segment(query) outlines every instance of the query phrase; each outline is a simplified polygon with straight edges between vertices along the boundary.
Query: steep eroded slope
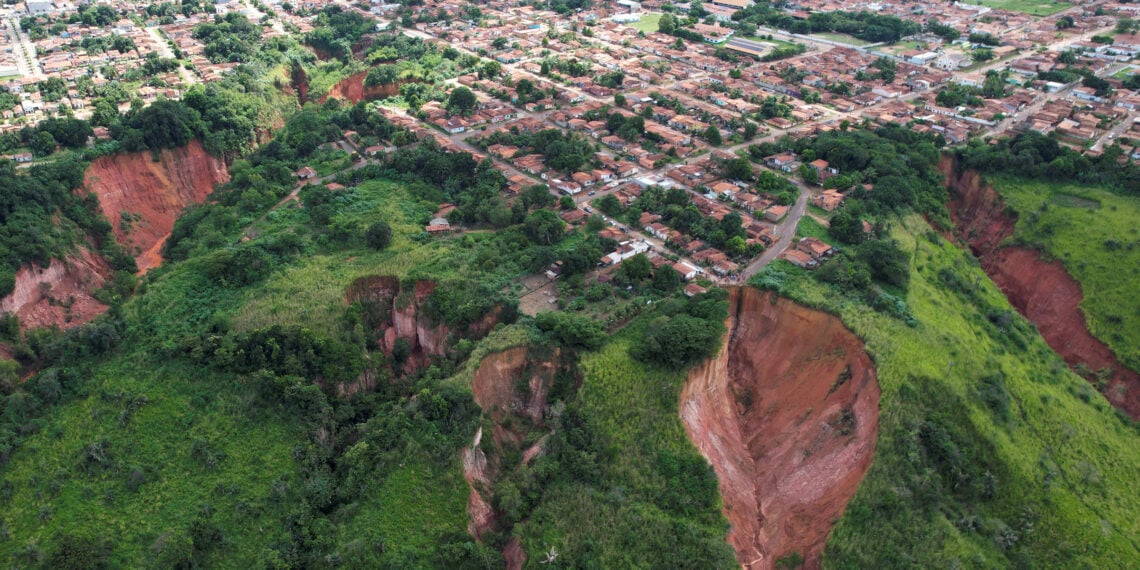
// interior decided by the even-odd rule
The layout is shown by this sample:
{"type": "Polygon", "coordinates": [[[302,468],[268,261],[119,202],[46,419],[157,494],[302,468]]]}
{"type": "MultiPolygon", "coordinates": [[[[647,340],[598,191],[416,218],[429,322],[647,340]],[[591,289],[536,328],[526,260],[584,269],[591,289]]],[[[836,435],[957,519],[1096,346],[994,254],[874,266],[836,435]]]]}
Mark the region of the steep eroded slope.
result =
{"type": "Polygon", "coordinates": [[[186,146],[160,151],[156,162],[150,152],[126,153],[101,157],[92,163],[85,176],[85,189],[98,195],[102,212],[111,224],[117,240],[135,257],[139,270],[144,272],[162,263],[161,248],[173,228],[174,222],[185,206],[202,202],[212,191],[215,185],[229,180],[229,174],[223,161],[207,153],[196,139],[186,146]]]}
{"type": "Polygon", "coordinates": [[[780,558],[798,553],[810,567],[818,567],[829,532],[855,492],[872,459],[878,429],[879,391],[873,366],[860,341],[836,317],[751,288],[732,290],[727,340],[716,357],[690,372],[681,396],[681,415],[690,438],[715,468],[724,504],[723,510],[732,525],[728,538],[745,568],[771,569],[780,558]]]}
{"type": "Polygon", "coordinates": [[[939,163],[951,193],[949,208],[958,233],[981,262],[983,269],[1006,296],[1013,307],[1037,326],[1045,341],[1073,368],[1083,364],[1090,372],[1110,371],[1104,394],[1113,405],[1125,411],[1134,419],[1140,419],[1140,375],[1123,365],[1106,344],[1091,334],[1080,306],[1083,296],[1080,285],[1066,270],[1060,262],[1042,260],[1038,251],[1018,246],[1003,246],[1001,242],[1014,233],[1014,222],[1007,214],[1000,195],[974,171],[957,172],[952,160],[945,158],[939,163]]]}

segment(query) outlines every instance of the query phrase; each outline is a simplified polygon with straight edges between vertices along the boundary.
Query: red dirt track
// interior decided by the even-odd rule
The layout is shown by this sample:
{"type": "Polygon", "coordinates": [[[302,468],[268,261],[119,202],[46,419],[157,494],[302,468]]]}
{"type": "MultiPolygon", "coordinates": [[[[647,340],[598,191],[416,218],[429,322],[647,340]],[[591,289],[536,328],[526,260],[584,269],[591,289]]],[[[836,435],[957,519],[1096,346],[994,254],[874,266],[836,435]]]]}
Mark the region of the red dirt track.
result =
{"type": "Polygon", "coordinates": [[[1119,362],[1108,346],[1090,333],[1080,306],[1083,296],[1080,285],[1059,262],[1042,260],[1038,252],[1023,247],[1001,246],[1002,241],[1013,234],[1014,222],[1006,215],[999,193],[983,182],[979,174],[971,171],[957,173],[951,160],[945,157],[940,163],[940,168],[945,175],[952,199],[948,205],[959,235],[979,259],[984,270],[1005,295],[1016,310],[1036,325],[1043,338],[1070,366],[1084,365],[1094,372],[1107,368],[1113,371],[1105,393],[1110,403],[1126,412],[1134,419],[1140,420],[1140,376],[1119,362]]]}
{"type": "Polygon", "coordinates": [[[731,524],[728,539],[743,567],[751,569],[772,569],[778,559],[798,551],[809,569],[819,567],[827,536],[854,494],[872,459],[877,436],[880,392],[872,363],[861,343],[836,317],[751,288],[731,290],[731,310],[725,344],[716,357],[691,371],[681,396],[681,415],[689,437],[715,469],[724,503],[723,512],[731,524]]]}

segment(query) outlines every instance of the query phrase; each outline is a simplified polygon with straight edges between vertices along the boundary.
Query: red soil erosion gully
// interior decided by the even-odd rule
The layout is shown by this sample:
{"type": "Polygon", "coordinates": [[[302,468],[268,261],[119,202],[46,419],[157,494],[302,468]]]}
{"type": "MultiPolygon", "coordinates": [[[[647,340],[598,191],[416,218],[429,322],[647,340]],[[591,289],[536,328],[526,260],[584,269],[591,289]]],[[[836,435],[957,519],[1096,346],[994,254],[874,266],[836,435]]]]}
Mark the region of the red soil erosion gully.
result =
{"type": "Polygon", "coordinates": [[[958,171],[952,159],[944,156],[939,165],[951,194],[949,209],[959,235],[978,259],[986,273],[1002,291],[1016,310],[1036,325],[1046,343],[1072,367],[1083,364],[1091,370],[1111,369],[1113,373],[1104,392],[1107,399],[1134,419],[1140,420],[1140,375],[1119,362],[1109,347],[1090,333],[1080,306],[1083,296],[1079,283],[1068,274],[1060,262],[1042,260],[1038,252],[1023,247],[1003,246],[1002,242],[1014,233],[1014,222],[1005,213],[1004,205],[998,193],[983,181],[976,171],[958,171]]]}
{"type": "MultiPolygon", "coordinates": [[[[97,195],[103,215],[112,225],[116,240],[134,255],[141,274],[162,263],[161,250],[178,216],[187,205],[203,202],[217,183],[228,181],[229,177],[224,161],[210,156],[196,139],[186,146],[171,150],[161,150],[156,161],[150,152],[124,153],[101,157],[93,162],[86,171],[84,186],[75,192],[92,192],[97,195]]],[[[83,247],[75,255],[53,261],[49,267],[26,266],[17,271],[15,291],[0,302],[0,310],[18,314],[24,329],[56,325],[66,329],[87,322],[108,308],[91,296],[113,273],[107,262],[89,247],[83,247]]]]}
{"type": "MultiPolygon", "coordinates": [[[[798,551],[809,568],[818,567],[829,532],[855,492],[872,459],[877,434],[880,392],[871,362],[860,340],[835,317],[751,288],[731,289],[728,333],[716,356],[691,371],[681,394],[680,413],[690,439],[712,465],[718,477],[724,513],[731,524],[728,538],[743,568],[772,569],[779,558],[798,551]]],[[[495,524],[488,491],[497,473],[517,467],[503,465],[496,451],[485,454],[479,441],[491,436],[497,451],[504,442],[521,443],[523,436],[504,426],[508,415],[525,418],[540,427],[552,378],[561,365],[558,352],[542,357],[522,346],[485,357],[476,373],[472,384],[475,400],[487,413],[495,426],[491,434],[480,432],[464,454],[465,475],[472,488],[468,507],[473,535],[478,536],[495,524]]],[[[526,555],[515,539],[504,550],[508,568],[522,568],[526,555]]],[[[542,439],[521,454],[524,463],[542,453],[542,439]]]]}

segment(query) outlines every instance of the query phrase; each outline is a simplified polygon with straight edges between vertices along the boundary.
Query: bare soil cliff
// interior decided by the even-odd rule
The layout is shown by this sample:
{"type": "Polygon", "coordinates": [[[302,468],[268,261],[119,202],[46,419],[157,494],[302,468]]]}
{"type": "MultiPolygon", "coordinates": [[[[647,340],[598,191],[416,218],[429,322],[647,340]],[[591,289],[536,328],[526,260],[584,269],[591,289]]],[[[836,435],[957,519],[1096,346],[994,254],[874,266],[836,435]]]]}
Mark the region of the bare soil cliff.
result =
{"type": "Polygon", "coordinates": [[[103,257],[86,249],[81,249],[78,254],[61,260],[54,260],[46,269],[33,264],[22,268],[17,272],[14,291],[0,301],[0,312],[10,312],[18,315],[23,329],[57,326],[66,329],[89,321],[106,310],[107,306],[94,299],[91,293],[101,287],[114,272],[103,257]]]}
{"type": "MultiPolygon", "coordinates": [[[[471,381],[475,400],[493,426],[489,442],[481,440],[488,436],[481,428],[471,446],[464,450],[463,460],[465,476],[471,489],[468,505],[470,520],[468,530],[475,538],[494,528],[497,522],[491,499],[491,490],[497,477],[531,462],[542,454],[547,430],[545,423],[550,407],[550,397],[559,382],[563,392],[578,386],[571,364],[563,361],[561,352],[521,346],[485,356],[471,381]],[[518,457],[517,462],[508,463],[507,458],[518,457]]],[[[522,568],[526,560],[525,552],[514,539],[502,550],[509,570],[522,568]]]]}
{"type": "Polygon", "coordinates": [[[499,322],[499,309],[493,310],[477,321],[456,332],[446,323],[434,322],[423,314],[423,306],[436,288],[436,282],[428,280],[418,281],[413,284],[401,283],[397,277],[387,276],[367,276],[356,279],[346,290],[346,303],[360,302],[364,309],[364,322],[376,339],[377,347],[390,356],[406,347],[408,354],[402,363],[402,372],[410,372],[423,368],[429,363],[430,358],[447,356],[452,337],[482,338],[499,322]]]}
{"type": "Polygon", "coordinates": [[[681,394],[680,411],[688,435],[716,471],[724,504],[723,511],[731,525],[728,539],[745,569],[771,569],[783,557],[799,552],[808,568],[818,567],[829,532],[853,496],[872,459],[877,435],[880,392],[871,361],[861,343],[836,317],[751,288],[732,290],[728,335],[717,356],[691,371],[681,394]]]}
{"type": "Polygon", "coordinates": [[[1108,369],[1113,371],[1104,394],[1112,404],[1128,413],[1134,419],[1140,420],[1140,375],[1119,362],[1108,346],[1090,333],[1080,306],[1083,296],[1080,285],[1058,261],[1044,261],[1037,251],[1021,247],[1000,245],[1003,240],[1013,234],[1014,222],[1007,214],[999,194],[982,180],[979,174],[971,171],[957,172],[952,159],[945,158],[939,163],[951,195],[949,208],[959,236],[979,259],[984,270],[1002,291],[1016,310],[1036,325],[1046,342],[1072,367],[1083,364],[1093,371],[1108,369]]]}
{"type": "Polygon", "coordinates": [[[206,152],[199,141],[195,140],[184,147],[162,150],[155,161],[151,152],[127,153],[101,157],[92,163],[85,175],[85,190],[97,193],[103,214],[111,222],[117,239],[135,258],[141,272],[161,264],[161,248],[172,229],[176,218],[187,205],[203,202],[217,184],[230,179],[224,162],[206,152]]]}
{"type": "Polygon", "coordinates": [[[346,100],[354,104],[363,101],[382,99],[398,94],[400,83],[395,83],[382,85],[366,86],[365,81],[369,72],[363,71],[352,75],[335,84],[328,94],[321,99],[322,103],[329,98],[346,100]]]}

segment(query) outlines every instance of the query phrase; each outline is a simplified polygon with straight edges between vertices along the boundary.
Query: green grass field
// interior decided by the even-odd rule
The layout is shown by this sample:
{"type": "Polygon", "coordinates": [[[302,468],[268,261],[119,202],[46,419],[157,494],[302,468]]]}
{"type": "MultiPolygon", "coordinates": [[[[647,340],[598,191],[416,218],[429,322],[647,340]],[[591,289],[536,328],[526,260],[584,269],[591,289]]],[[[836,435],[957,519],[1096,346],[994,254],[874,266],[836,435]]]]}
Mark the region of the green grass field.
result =
{"type": "Polygon", "coordinates": [[[1053,184],[991,176],[990,181],[1012,208],[1019,213],[1014,239],[1038,249],[1062,262],[1069,273],[1080,282],[1084,297],[1081,307],[1091,332],[1109,345],[1121,361],[1133,369],[1140,369],[1140,305],[1135,286],[1140,270],[1140,200],[1093,187],[1053,184]]]}
{"type": "Polygon", "coordinates": [[[853,301],[783,261],[769,270],[785,273],[783,291],[798,301],[836,313],[862,339],[875,362],[882,393],[879,440],[874,461],[857,494],[829,539],[825,568],[916,567],[1114,567],[1139,555],[1140,524],[1134,514],[1140,506],[1134,475],[1140,468],[1140,446],[1136,446],[1137,431],[1123,422],[1103,397],[1068,369],[1026,320],[1017,315],[968,254],[937,236],[919,216],[895,220],[893,235],[912,258],[911,282],[905,300],[917,323],[914,327],[853,301]],[[1011,319],[1007,328],[996,327],[992,314],[1011,319]]]}
{"type": "Polygon", "coordinates": [[[868,45],[872,42],[869,42],[844,34],[829,32],[817,32],[810,35],[854,46],[863,46],[868,45]]]}
{"type": "Polygon", "coordinates": [[[632,27],[647,34],[657,32],[659,22],[663,14],[661,13],[643,13],[639,21],[626,24],[632,27]]]}
{"type": "Polygon", "coordinates": [[[1001,9],[1013,12],[1019,12],[1037,16],[1046,16],[1051,15],[1071,7],[1070,3],[1051,0],[967,0],[966,3],[1001,9]]]}

